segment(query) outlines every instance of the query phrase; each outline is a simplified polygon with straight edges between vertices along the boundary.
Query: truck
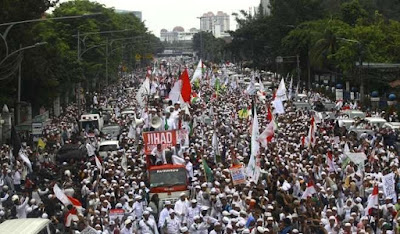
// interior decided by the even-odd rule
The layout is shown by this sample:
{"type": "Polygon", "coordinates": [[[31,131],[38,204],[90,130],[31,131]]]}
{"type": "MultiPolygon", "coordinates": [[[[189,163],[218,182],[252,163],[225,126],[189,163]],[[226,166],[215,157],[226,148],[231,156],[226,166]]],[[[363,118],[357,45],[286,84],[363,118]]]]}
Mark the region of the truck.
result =
{"type": "Polygon", "coordinates": [[[154,194],[158,194],[160,201],[160,205],[164,204],[166,200],[167,201],[171,201],[173,203],[179,200],[181,193],[186,193],[184,194],[189,195],[188,182],[188,178],[186,169],[185,165],[176,164],[163,164],[165,165],[153,166],[148,166],[148,177],[150,188],[150,198],[154,194]]]}
{"type": "Polygon", "coordinates": [[[80,120],[79,119],[80,128],[86,130],[97,128],[100,132],[102,130],[104,123],[103,117],[98,114],[82,114],[80,120]]]}

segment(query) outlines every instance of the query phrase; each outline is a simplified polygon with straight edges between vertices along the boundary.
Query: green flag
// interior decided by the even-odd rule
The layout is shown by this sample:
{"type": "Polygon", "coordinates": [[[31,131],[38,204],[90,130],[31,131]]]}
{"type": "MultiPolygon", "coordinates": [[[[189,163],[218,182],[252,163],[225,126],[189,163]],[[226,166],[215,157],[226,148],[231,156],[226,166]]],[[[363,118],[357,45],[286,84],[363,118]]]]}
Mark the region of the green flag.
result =
{"type": "Polygon", "coordinates": [[[211,169],[206,162],[204,158],[202,158],[202,162],[204,171],[207,181],[208,182],[213,182],[214,178],[213,180],[213,174],[211,169]]]}
{"type": "Polygon", "coordinates": [[[166,131],[167,130],[169,129],[168,121],[167,123],[167,118],[165,118],[165,126],[164,126],[166,131]]]}

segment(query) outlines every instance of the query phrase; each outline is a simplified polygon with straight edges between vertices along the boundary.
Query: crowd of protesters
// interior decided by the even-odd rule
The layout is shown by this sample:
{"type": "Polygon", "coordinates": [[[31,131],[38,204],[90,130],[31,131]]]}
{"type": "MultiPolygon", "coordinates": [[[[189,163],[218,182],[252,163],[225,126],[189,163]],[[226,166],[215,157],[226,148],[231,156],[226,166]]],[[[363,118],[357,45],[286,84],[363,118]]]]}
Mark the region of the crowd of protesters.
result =
{"type": "MultiPolygon", "coordinates": [[[[276,114],[271,104],[280,79],[266,73],[247,74],[255,80],[272,82],[275,88],[264,88],[265,101],[246,92],[247,84],[241,84],[240,80],[231,79],[229,72],[235,70],[234,66],[215,66],[204,73],[201,79],[192,85],[192,96],[197,98],[188,105],[184,102],[168,100],[169,95],[179,77],[178,70],[182,70],[184,66],[178,63],[168,67],[157,66],[149,75],[145,70],[138,71],[133,75],[121,77],[121,81],[98,93],[86,94],[86,102],[79,106],[74,104],[64,108],[60,117],[54,118],[45,128],[41,139],[45,145],[39,146],[22,143],[21,152],[29,158],[28,162],[14,153],[11,144],[2,146],[0,154],[1,165],[0,190],[0,223],[7,219],[40,218],[51,220],[53,233],[84,233],[88,230],[106,234],[155,233],[171,234],[176,233],[255,233],[291,234],[300,233],[400,233],[400,197],[388,196],[384,190],[383,177],[393,172],[396,195],[400,190],[398,151],[396,147],[397,134],[395,130],[369,126],[375,133],[358,137],[353,135],[335,119],[320,119],[316,125],[314,139],[308,139],[313,111],[295,108],[293,104],[300,92],[293,89],[292,98],[284,102],[284,113],[276,114]],[[150,194],[146,162],[156,165],[176,162],[172,158],[179,159],[186,167],[190,193],[182,193],[176,201],[160,201],[158,194],[150,194]],[[253,118],[257,112],[259,128],[262,132],[272,120],[276,123],[273,134],[265,146],[260,146],[258,155],[260,172],[257,180],[248,179],[244,183],[234,184],[230,171],[230,167],[241,165],[246,168],[251,158],[253,118]],[[96,128],[82,129],[79,124],[79,114],[94,110],[104,116],[107,108],[111,110],[106,123],[119,125],[122,130],[118,138],[120,149],[102,158],[98,157],[97,147],[100,142],[112,138],[96,128]],[[188,137],[169,149],[155,148],[147,161],[141,134],[145,131],[175,130],[186,129],[188,137]],[[88,154],[60,161],[58,150],[69,145],[77,145],[87,149],[88,154]],[[144,100],[147,104],[141,105],[136,94],[146,78],[151,80],[151,94],[144,100]],[[346,157],[348,153],[365,153],[368,158],[358,165],[346,157]],[[66,203],[55,190],[55,186],[75,202],[66,203]],[[116,218],[109,215],[112,209],[123,209],[124,213],[116,218]],[[131,108],[136,112],[136,116],[120,114],[125,108],[131,108]],[[153,126],[152,118],[160,118],[162,126],[153,126]],[[371,206],[371,196],[376,196],[377,205],[371,206]],[[207,175],[204,165],[210,167],[212,175],[207,175]],[[136,119],[144,120],[135,124],[136,119]]],[[[315,101],[328,101],[323,95],[304,90],[305,98],[312,106],[315,101]]],[[[394,122],[398,118],[396,114],[366,111],[367,116],[381,116],[394,122]]],[[[330,111],[337,117],[341,111],[341,106],[330,111]]]]}

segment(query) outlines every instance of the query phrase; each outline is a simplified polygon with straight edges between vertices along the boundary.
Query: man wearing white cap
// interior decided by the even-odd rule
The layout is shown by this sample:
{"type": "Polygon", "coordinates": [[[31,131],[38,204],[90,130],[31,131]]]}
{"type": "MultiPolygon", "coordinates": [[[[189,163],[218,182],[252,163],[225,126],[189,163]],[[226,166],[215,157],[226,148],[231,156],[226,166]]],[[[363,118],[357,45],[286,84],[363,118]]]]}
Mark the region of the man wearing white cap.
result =
{"type": "Polygon", "coordinates": [[[164,233],[169,234],[178,234],[181,227],[181,221],[175,214],[175,212],[172,208],[169,212],[169,216],[165,219],[163,227],[164,233]]]}
{"type": "Polygon", "coordinates": [[[190,226],[189,231],[192,234],[207,234],[208,232],[207,224],[203,222],[200,216],[195,216],[194,219],[194,223],[190,226]]]}
{"type": "Polygon", "coordinates": [[[131,234],[133,233],[133,229],[132,220],[128,218],[128,219],[125,220],[124,224],[125,224],[123,228],[121,230],[121,234],[131,234]]]}
{"type": "Polygon", "coordinates": [[[196,216],[199,216],[200,214],[200,209],[197,203],[196,199],[192,199],[194,200],[191,200],[191,205],[188,209],[186,216],[186,220],[187,224],[189,227],[193,224],[195,215],[196,216]]]}
{"type": "Polygon", "coordinates": [[[178,200],[175,204],[174,209],[177,215],[181,221],[181,223],[183,222],[186,216],[189,205],[188,201],[186,199],[186,195],[185,193],[181,193],[180,196],[180,200],[178,200]]]}
{"type": "Polygon", "coordinates": [[[143,217],[141,221],[140,219],[139,226],[139,233],[142,234],[158,234],[158,231],[156,223],[153,219],[149,219],[150,213],[150,212],[146,210],[146,211],[143,212],[143,217]]]}
{"type": "Polygon", "coordinates": [[[143,214],[144,209],[143,206],[142,201],[141,203],[142,197],[143,196],[138,195],[136,196],[135,197],[135,203],[134,203],[132,208],[133,208],[135,216],[136,216],[136,219],[141,219],[143,214]]]}
{"type": "Polygon", "coordinates": [[[161,212],[160,211],[159,218],[158,227],[161,229],[163,227],[165,219],[169,216],[169,212],[172,208],[172,206],[171,201],[165,201],[165,205],[161,212]]]}

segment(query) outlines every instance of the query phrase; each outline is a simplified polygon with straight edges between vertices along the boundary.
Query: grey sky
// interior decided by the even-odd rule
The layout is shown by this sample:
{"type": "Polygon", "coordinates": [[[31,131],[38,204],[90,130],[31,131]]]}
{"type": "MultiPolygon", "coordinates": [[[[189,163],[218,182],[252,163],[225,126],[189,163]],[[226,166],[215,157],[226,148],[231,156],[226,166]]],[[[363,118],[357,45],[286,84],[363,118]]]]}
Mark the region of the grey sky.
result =
{"type": "MultiPolygon", "coordinates": [[[[216,13],[218,11],[223,11],[230,15],[234,12],[238,12],[242,9],[248,11],[250,7],[258,6],[261,0],[98,0],[96,1],[103,4],[107,7],[114,7],[115,9],[128,10],[133,10],[142,11],[143,18],[147,27],[158,37],[160,30],[164,28],[171,31],[176,26],[182,26],[187,30],[193,27],[199,28],[200,20],[196,18],[209,11],[216,13]]],[[[231,15],[231,30],[235,30],[236,23],[231,15]]]]}

